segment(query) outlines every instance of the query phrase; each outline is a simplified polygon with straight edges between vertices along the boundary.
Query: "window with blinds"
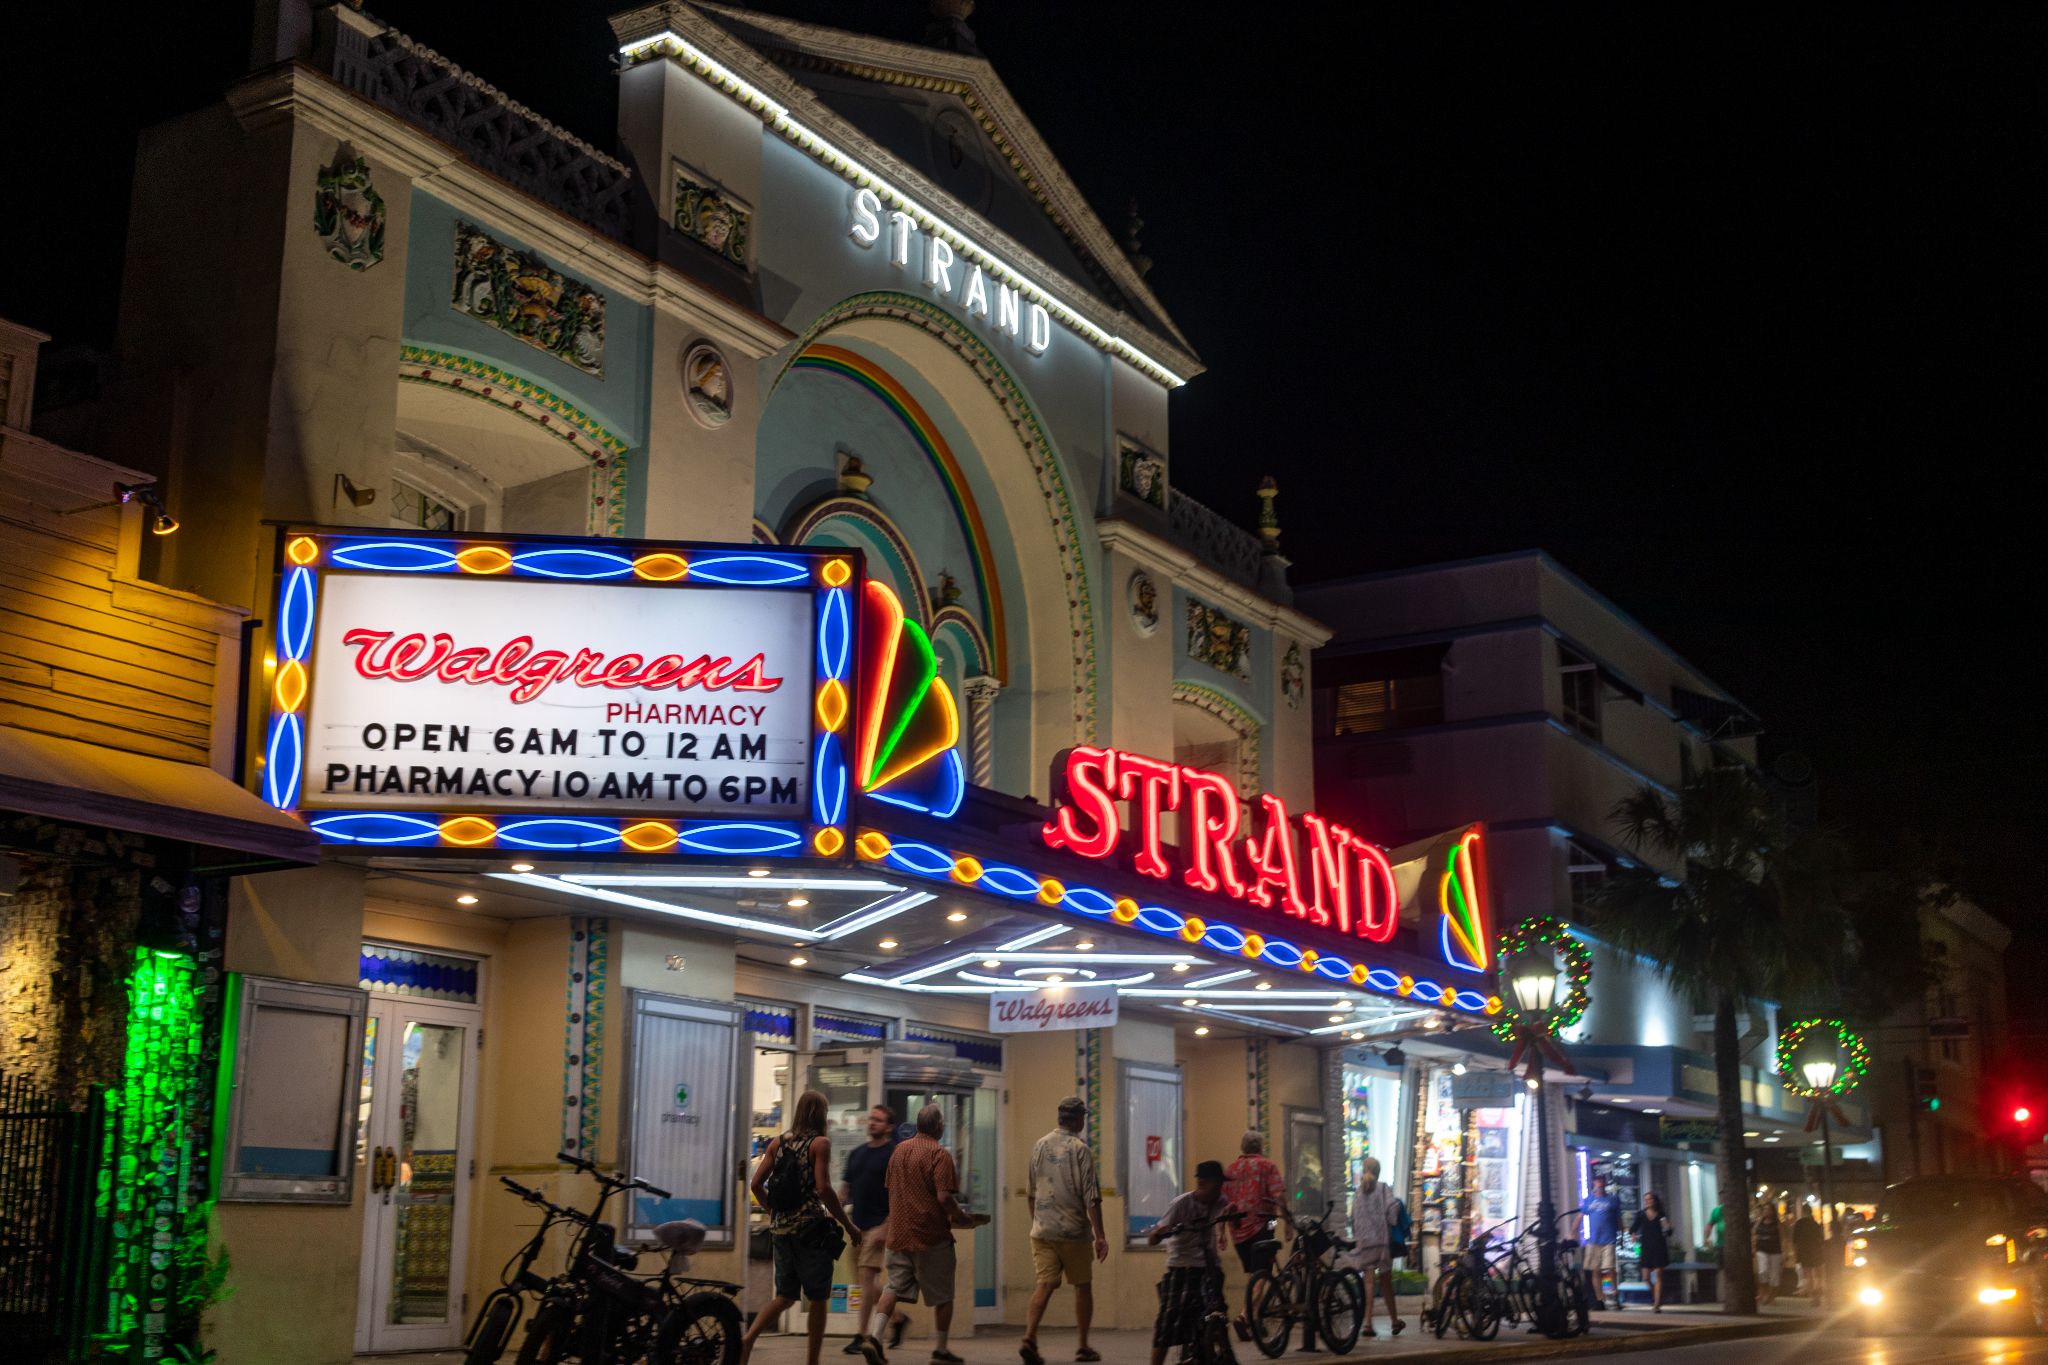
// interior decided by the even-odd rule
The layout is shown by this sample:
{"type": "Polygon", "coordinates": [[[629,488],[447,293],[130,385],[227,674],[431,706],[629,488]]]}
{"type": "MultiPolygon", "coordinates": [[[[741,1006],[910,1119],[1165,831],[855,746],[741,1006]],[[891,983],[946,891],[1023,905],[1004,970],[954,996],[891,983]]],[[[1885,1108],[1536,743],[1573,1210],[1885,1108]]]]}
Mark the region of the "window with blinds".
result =
{"type": "Polygon", "coordinates": [[[1560,642],[1557,646],[1558,661],[1562,685],[1562,719],[1566,726],[1585,737],[1598,741],[1601,736],[1600,713],[1600,679],[1597,667],[1592,661],[1560,642]]]}

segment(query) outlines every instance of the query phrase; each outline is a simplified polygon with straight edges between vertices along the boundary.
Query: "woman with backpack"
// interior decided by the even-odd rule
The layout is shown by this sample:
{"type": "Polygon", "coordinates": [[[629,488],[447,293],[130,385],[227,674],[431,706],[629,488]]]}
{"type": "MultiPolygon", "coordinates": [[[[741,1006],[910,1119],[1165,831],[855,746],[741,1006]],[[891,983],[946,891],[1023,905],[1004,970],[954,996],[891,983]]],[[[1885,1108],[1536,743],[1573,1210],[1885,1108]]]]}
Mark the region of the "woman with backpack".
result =
{"type": "Polygon", "coordinates": [[[805,1091],[796,1102],[792,1128],[772,1141],[757,1164],[749,1185],[753,1198],[769,1212],[773,1255],[774,1295],[748,1328],[741,1342],[741,1365],[746,1365],[758,1336],[800,1297],[808,1301],[807,1365],[818,1365],[830,1303],[833,1265],[850,1238],[857,1244],[860,1236],[844,1209],[830,1179],[830,1143],[824,1138],[828,1100],[818,1091],[805,1091]]]}

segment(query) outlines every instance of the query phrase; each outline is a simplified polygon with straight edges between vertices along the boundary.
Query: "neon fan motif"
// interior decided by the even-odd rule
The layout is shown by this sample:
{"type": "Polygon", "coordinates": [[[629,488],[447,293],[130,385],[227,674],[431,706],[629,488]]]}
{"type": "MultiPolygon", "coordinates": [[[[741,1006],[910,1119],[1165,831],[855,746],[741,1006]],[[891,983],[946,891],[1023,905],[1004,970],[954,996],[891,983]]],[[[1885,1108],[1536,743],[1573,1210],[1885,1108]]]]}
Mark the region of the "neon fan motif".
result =
{"type": "Polygon", "coordinates": [[[887,585],[869,579],[861,595],[860,670],[862,697],[854,735],[854,771],[863,791],[875,800],[947,819],[958,811],[965,789],[965,772],[957,746],[960,735],[958,711],[949,687],[938,677],[938,657],[929,637],[919,624],[907,618],[899,597],[887,585]]]}
{"type": "Polygon", "coordinates": [[[1467,832],[1447,849],[1445,868],[1439,882],[1441,949],[1446,962],[1457,969],[1482,973],[1490,968],[1489,933],[1477,853],[1481,838],[1477,830],[1467,832]]]}

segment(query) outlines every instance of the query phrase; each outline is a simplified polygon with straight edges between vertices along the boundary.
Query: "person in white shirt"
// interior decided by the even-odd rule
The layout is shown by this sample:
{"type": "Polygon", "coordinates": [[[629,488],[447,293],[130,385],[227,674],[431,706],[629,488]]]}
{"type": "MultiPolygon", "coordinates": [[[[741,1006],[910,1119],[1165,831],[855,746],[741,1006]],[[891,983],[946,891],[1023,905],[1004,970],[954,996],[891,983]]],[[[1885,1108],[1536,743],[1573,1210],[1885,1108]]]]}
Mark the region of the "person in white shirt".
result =
{"type": "Polygon", "coordinates": [[[1345,1255],[1344,1264],[1360,1271],[1364,1280],[1363,1336],[1378,1335],[1372,1324],[1375,1287],[1377,1283],[1386,1300],[1393,1335],[1398,1335],[1407,1325],[1399,1315],[1391,1277],[1391,1255],[1392,1231],[1398,1215],[1397,1201],[1390,1186],[1380,1181],[1381,1163],[1369,1156],[1363,1161],[1361,1181],[1353,1196],[1351,1224],[1354,1247],[1345,1255]]]}
{"type": "Polygon", "coordinates": [[[1147,1232],[1147,1242],[1154,1245],[1171,1236],[1153,1339],[1151,1365],[1162,1365],[1169,1348],[1194,1342],[1205,1314],[1222,1306],[1222,1272],[1219,1256],[1227,1223],[1210,1221],[1226,1212],[1223,1198],[1224,1170],[1220,1162],[1203,1161],[1195,1169],[1195,1188],[1175,1197],[1158,1223],[1147,1232]]]}

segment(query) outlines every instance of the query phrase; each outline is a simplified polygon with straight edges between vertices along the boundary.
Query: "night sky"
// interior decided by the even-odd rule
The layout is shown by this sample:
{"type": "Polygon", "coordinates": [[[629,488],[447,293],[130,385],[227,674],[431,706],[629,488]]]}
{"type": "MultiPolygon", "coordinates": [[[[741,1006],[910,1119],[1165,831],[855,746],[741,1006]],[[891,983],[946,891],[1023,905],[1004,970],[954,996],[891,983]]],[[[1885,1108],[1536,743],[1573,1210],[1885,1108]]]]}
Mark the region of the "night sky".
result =
{"type": "MultiPolygon", "coordinates": [[[[971,22],[985,53],[1113,232],[1138,197],[1153,287],[1209,368],[1172,401],[1175,484],[1249,525],[1258,476],[1273,473],[1296,580],[1542,546],[1763,716],[1765,758],[1797,750],[1818,767],[1823,817],[1878,845],[1918,832],[1942,847],[1985,906],[2022,933],[2032,981],[2047,964],[2023,868],[2048,809],[2033,653],[2043,611],[2038,538],[2042,410],[2048,12],[2036,6],[1393,5],[983,4],[971,22]]],[[[30,136],[11,147],[0,314],[87,344],[111,337],[134,136],[141,126],[212,99],[243,65],[242,6],[190,6],[112,50],[98,11],[41,5],[11,18],[5,75],[30,136]]],[[[480,5],[412,0],[371,9],[596,145],[614,146],[607,3],[480,5]]],[[[761,9],[914,40],[924,24],[918,0],[775,0],[761,9]]],[[[194,195],[234,193],[195,167],[194,195]]]]}

